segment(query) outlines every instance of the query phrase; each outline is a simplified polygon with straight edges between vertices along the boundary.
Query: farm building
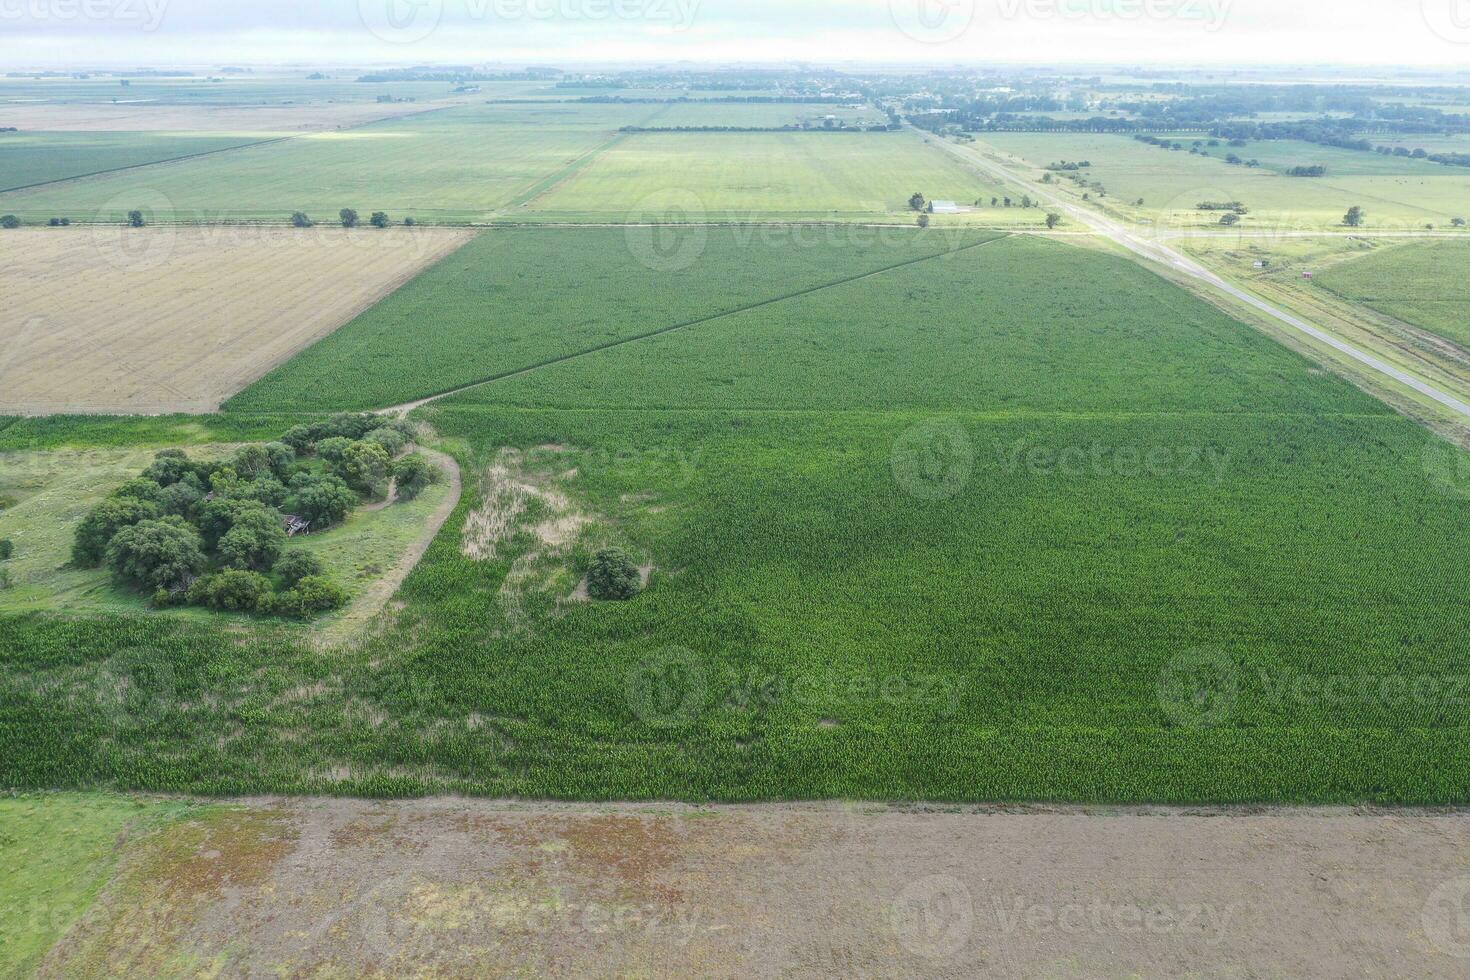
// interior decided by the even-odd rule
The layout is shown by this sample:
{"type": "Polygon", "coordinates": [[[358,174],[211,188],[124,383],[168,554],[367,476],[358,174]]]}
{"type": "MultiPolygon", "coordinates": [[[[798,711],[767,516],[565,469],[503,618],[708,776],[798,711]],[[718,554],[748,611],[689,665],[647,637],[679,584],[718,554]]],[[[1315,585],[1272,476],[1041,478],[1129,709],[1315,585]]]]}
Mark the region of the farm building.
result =
{"type": "Polygon", "coordinates": [[[961,213],[961,210],[955,201],[946,201],[936,200],[930,202],[928,209],[930,213],[941,214],[954,214],[961,213]]]}

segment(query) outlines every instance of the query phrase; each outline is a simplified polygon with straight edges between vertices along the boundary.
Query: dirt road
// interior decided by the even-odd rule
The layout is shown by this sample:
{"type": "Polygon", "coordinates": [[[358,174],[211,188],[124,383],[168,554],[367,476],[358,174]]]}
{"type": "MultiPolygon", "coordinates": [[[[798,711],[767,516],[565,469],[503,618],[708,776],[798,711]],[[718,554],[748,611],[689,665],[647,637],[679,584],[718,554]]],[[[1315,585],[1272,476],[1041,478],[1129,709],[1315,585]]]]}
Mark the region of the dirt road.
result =
{"type": "Polygon", "coordinates": [[[878,976],[891,977],[1464,976],[1470,969],[1470,814],[1369,814],[1346,811],[1021,810],[858,808],[839,804],[738,807],[539,805],[452,799],[403,803],[265,800],[214,811],[151,839],[129,843],[118,873],[88,916],[49,953],[43,975],[252,976],[878,976]]]}

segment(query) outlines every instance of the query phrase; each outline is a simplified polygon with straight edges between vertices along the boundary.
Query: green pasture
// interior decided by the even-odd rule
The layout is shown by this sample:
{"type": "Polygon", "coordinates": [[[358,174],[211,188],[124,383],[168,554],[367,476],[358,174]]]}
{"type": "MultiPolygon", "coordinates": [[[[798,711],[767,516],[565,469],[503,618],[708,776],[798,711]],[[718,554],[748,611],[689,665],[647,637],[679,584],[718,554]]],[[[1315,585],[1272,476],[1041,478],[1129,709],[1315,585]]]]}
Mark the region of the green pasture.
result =
{"type": "Polygon", "coordinates": [[[1470,350],[1470,286],[1465,273],[1470,267],[1470,241],[1425,240],[1384,248],[1327,269],[1315,282],[1343,297],[1441,336],[1470,350]]]}

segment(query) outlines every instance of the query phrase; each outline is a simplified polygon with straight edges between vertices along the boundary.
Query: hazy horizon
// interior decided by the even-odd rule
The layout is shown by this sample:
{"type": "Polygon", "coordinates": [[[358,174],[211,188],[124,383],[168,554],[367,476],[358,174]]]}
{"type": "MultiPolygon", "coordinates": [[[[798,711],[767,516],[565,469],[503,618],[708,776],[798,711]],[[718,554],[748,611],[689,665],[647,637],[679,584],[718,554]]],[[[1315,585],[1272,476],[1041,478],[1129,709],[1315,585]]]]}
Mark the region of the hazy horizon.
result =
{"type": "Polygon", "coordinates": [[[329,0],[304,7],[281,0],[215,4],[200,0],[0,0],[0,26],[7,41],[0,61],[7,69],[76,66],[251,64],[262,65],[558,63],[563,64],[807,64],[888,66],[1085,64],[1169,67],[1470,67],[1470,0],[1304,0],[1289,7],[1263,0],[810,0],[795,7],[770,0],[329,0]]]}

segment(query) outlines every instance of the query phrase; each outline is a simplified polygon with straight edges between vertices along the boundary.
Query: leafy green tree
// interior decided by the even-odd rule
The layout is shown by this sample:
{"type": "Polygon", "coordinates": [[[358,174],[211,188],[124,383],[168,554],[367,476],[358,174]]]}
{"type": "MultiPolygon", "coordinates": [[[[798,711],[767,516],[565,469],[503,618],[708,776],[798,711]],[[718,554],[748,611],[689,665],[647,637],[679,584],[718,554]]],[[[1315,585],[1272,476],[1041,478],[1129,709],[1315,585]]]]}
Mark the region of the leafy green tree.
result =
{"type": "Polygon", "coordinates": [[[295,494],[288,503],[289,510],[309,521],[313,529],[320,530],[341,523],[359,503],[358,495],[338,477],[331,475],[306,479],[294,488],[295,494]]]}
{"type": "Polygon", "coordinates": [[[281,437],[281,442],[291,448],[298,454],[304,454],[310,450],[315,440],[310,427],[303,425],[294,425],[281,437]]]}
{"type": "Polygon", "coordinates": [[[1240,220],[1240,216],[1236,213],[1233,212],[1224,214],[1220,219],[1219,223],[1224,226],[1235,226],[1240,220]]]}
{"type": "Polygon", "coordinates": [[[1365,211],[1359,206],[1352,206],[1344,216],[1344,225],[1351,227],[1359,227],[1363,224],[1365,217],[1365,211]]]}
{"type": "Polygon", "coordinates": [[[14,543],[9,539],[0,539],[0,561],[8,561],[14,556],[14,543]]]}
{"type": "Polygon", "coordinates": [[[293,447],[283,442],[271,442],[264,447],[271,472],[279,479],[288,479],[292,466],[297,462],[297,452],[293,447]]]}
{"type": "Polygon", "coordinates": [[[105,559],[108,546],[115,535],[125,528],[159,517],[161,513],[159,506],[151,502],[124,497],[107,499],[96,506],[83,520],[76,533],[72,554],[75,562],[82,567],[95,567],[105,559]]]}
{"type": "Polygon", "coordinates": [[[920,192],[915,192],[910,198],[908,203],[910,208],[915,211],[922,211],[925,207],[927,202],[924,195],[920,192]]]}
{"type": "Polygon", "coordinates": [[[230,568],[263,572],[272,568],[285,548],[287,537],[280,515],[273,510],[263,508],[242,513],[219,542],[218,549],[221,561],[230,568]]]}
{"type": "Polygon", "coordinates": [[[374,430],[366,435],[364,439],[382,446],[388,453],[390,458],[398,455],[404,447],[407,441],[406,437],[395,428],[385,426],[374,430]]]}
{"type": "Polygon", "coordinates": [[[393,466],[393,473],[398,499],[403,502],[415,499],[429,486],[435,482],[438,471],[422,454],[412,453],[395,462],[393,466]]]}
{"type": "Polygon", "coordinates": [[[594,598],[606,601],[625,601],[636,597],[642,590],[641,576],[637,567],[625,552],[617,548],[610,548],[598,552],[594,558],[588,579],[589,594],[594,598]]]}
{"type": "Polygon", "coordinates": [[[206,563],[198,532],[180,517],[167,517],[144,521],[121,530],[113,537],[106,550],[106,564],[118,577],[149,589],[171,589],[179,587],[204,570],[206,563]]]}
{"type": "Polygon", "coordinates": [[[240,447],[231,458],[230,467],[244,480],[253,480],[272,469],[270,456],[265,447],[261,445],[252,444],[240,447]]]}
{"type": "Polygon", "coordinates": [[[315,447],[316,453],[319,457],[330,464],[339,464],[344,460],[346,451],[353,443],[353,440],[343,436],[334,436],[317,442],[315,447]]]}
{"type": "Polygon", "coordinates": [[[370,219],[370,223],[375,227],[380,229],[389,227],[391,221],[388,215],[384,212],[380,211],[372,212],[370,219]]]}
{"type": "Polygon", "coordinates": [[[164,488],[182,480],[188,475],[197,473],[196,467],[191,463],[186,454],[179,450],[165,450],[156,454],[154,461],[143,473],[143,477],[152,480],[164,488]]]}
{"type": "Polygon", "coordinates": [[[928,213],[921,212],[917,218],[917,226],[921,228],[928,228],[931,223],[931,219],[928,213]]]}
{"type": "Polygon", "coordinates": [[[295,548],[285,552],[273,568],[274,573],[279,576],[287,588],[293,588],[303,579],[322,576],[325,570],[321,560],[312,552],[299,548],[295,548]]]}
{"type": "Polygon", "coordinates": [[[374,442],[361,441],[350,444],[344,452],[339,473],[350,487],[374,499],[382,499],[386,494],[391,466],[391,458],[384,447],[374,442]]]}
{"type": "Polygon", "coordinates": [[[1055,229],[1061,223],[1062,219],[1061,215],[1055,212],[1048,212],[1046,216],[1046,225],[1048,229],[1055,229]]]}
{"type": "Polygon", "coordinates": [[[128,226],[134,228],[140,228],[145,227],[147,223],[143,212],[139,210],[133,210],[128,212],[127,221],[128,226]]]}
{"type": "Polygon", "coordinates": [[[1451,220],[1451,225],[1457,228],[1461,228],[1465,227],[1467,223],[1465,218],[1461,217],[1456,217],[1451,220]]]}
{"type": "Polygon", "coordinates": [[[314,223],[304,212],[296,211],[291,217],[291,223],[293,227],[301,229],[314,227],[314,223]]]}
{"type": "Polygon", "coordinates": [[[160,503],[162,499],[163,489],[157,482],[143,477],[138,477],[126,482],[113,492],[112,496],[118,498],[130,498],[155,503],[160,503]]]}
{"type": "Polygon", "coordinates": [[[198,516],[199,509],[202,505],[204,495],[196,479],[189,481],[182,481],[161,489],[159,503],[165,514],[183,517],[192,523],[198,516]]]}
{"type": "Polygon", "coordinates": [[[15,214],[7,214],[0,217],[0,228],[11,230],[21,227],[21,221],[15,214]]]}
{"type": "Polygon", "coordinates": [[[344,208],[339,212],[339,216],[341,223],[344,228],[354,228],[358,227],[360,220],[359,214],[354,209],[344,208]]]}
{"type": "MultiPolygon", "coordinates": [[[[241,521],[251,514],[272,514],[269,507],[259,501],[230,497],[223,497],[209,501],[203,505],[197,523],[207,549],[212,551],[217,549],[221,540],[241,521]]],[[[279,514],[274,517],[279,522],[279,514]]]]}

